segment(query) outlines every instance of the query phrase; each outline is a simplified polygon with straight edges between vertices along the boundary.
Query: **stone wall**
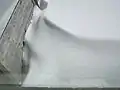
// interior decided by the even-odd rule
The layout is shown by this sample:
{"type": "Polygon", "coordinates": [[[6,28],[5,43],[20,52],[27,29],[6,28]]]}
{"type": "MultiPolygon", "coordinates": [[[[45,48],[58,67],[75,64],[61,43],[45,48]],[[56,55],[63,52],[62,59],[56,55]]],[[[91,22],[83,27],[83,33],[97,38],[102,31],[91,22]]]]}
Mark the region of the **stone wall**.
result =
{"type": "Polygon", "coordinates": [[[31,0],[19,0],[17,3],[16,7],[15,7],[13,12],[3,32],[1,36],[0,37],[0,84],[17,84],[21,82],[21,77],[22,67],[21,69],[22,63],[22,55],[23,41],[25,33],[30,22],[31,16],[32,16],[33,6],[34,6],[31,0]],[[10,79],[7,79],[8,78],[10,79]]]}

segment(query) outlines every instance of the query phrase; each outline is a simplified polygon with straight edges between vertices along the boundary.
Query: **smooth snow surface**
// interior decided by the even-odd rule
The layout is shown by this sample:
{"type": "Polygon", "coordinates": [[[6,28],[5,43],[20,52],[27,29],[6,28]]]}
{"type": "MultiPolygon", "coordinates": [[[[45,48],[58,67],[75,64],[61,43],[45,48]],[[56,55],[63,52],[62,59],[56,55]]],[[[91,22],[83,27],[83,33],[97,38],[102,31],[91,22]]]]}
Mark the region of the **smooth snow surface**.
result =
{"type": "Polygon", "coordinates": [[[46,12],[45,15],[51,21],[58,25],[60,27],[64,29],[68,32],[75,35],[76,36],[82,38],[82,37],[97,40],[106,40],[104,39],[109,40],[120,40],[120,0],[50,0],[50,2],[49,4],[46,12]]]}
{"type": "MultiPolygon", "coordinates": [[[[23,84],[23,86],[27,87],[28,86],[41,87],[45,86],[50,87],[101,87],[116,86],[120,86],[120,77],[119,79],[120,73],[120,69],[119,71],[120,65],[120,40],[95,40],[86,38],[79,38],[71,34],[70,34],[64,30],[59,28],[50,22],[49,21],[49,20],[44,17],[38,19],[39,21],[38,25],[34,25],[36,24],[32,22],[28,30],[26,38],[32,46],[32,49],[37,53],[38,57],[39,58],[32,57],[30,63],[30,69],[28,74],[23,84]]],[[[37,13],[36,15],[41,15],[37,13]]],[[[37,19],[33,20],[33,22],[37,19]]]]}

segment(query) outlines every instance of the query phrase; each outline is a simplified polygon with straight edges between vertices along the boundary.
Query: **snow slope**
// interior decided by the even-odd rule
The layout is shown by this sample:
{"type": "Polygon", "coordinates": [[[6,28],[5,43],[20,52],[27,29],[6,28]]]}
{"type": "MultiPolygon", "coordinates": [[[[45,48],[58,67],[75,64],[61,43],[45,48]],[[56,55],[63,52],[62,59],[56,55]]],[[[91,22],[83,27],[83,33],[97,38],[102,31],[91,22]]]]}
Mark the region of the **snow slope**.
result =
{"type": "Polygon", "coordinates": [[[46,12],[45,15],[48,19],[60,27],[64,29],[68,32],[78,37],[83,38],[81,37],[97,40],[106,40],[120,40],[120,0],[63,0],[50,0],[50,2],[49,4],[46,12]]]}
{"type": "MultiPolygon", "coordinates": [[[[69,33],[65,30],[58,27],[47,19],[46,17],[43,17],[39,19],[33,19],[33,22],[37,20],[39,21],[37,25],[31,22],[31,26],[29,28],[27,33],[29,32],[26,37],[29,42],[30,43],[33,50],[37,53],[38,57],[39,58],[32,57],[30,61],[30,70],[23,84],[23,86],[27,87],[28,86],[41,87],[45,86],[50,87],[97,87],[120,86],[120,78],[119,80],[120,72],[119,70],[120,66],[120,40],[95,40],[87,38],[81,38],[69,33]]],[[[39,10],[35,10],[37,11],[37,17],[42,14],[38,14],[39,10]]]]}

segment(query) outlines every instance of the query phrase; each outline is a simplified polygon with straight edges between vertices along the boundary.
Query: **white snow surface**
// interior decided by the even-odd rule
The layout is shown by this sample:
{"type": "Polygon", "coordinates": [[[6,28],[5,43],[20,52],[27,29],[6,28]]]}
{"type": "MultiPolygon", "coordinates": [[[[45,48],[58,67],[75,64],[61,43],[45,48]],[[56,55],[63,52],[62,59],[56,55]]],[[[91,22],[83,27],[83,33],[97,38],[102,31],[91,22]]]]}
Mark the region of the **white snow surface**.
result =
{"type": "Polygon", "coordinates": [[[56,24],[60,27],[64,29],[68,32],[78,37],[83,38],[81,37],[97,40],[102,40],[100,39],[107,40],[120,40],[120,0],[50,0],[50,2],[48,6],[47,10],[45,14],[46,17],[50,20],[56,24]]]}
{"type": "MultiPolygon", "coordinates": [[[[95,40],[87,38],[81,38],[67,32],[63,29],[57,27],[49,21],[49,17],[47,20],[43,15],[43,11],[42,13],[36,6],[34,9],[33,18],[31,23],[26,34],[26,39],[32,46],[33,50],[37,53],[38,57],[39,58],[32,57],[30,61],[30,69],[28,74],[23,84],[24,87],[41,87],[45,86],[50,87],[97,87],[120,86],[120,77],[119,79],[120,73],[120,69],[119,71],[120,65],[120,40],[95,40]]],[[[45,11],[44,14],[46,13],[45,11]]]]}

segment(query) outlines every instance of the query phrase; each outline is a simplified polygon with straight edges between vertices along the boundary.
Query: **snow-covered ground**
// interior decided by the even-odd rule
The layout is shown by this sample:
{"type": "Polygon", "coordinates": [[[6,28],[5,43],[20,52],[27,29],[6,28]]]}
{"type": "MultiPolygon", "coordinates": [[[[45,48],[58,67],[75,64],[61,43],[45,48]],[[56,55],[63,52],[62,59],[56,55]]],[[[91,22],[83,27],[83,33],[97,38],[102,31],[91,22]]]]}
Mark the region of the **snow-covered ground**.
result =
{"type": "Polygon", "coordinates": [[[100,40],[120,40],[120,0],[63,0],[65,1],[57,0],[50,0],[50,2],[46,11],[46,12],[45,16],[51,21],[60,27],[64,29],[68,32],[76,36],[81,38],[82,37],[97,40],[99,39],[100,40]]]}
{"type": "MultiPolygon", "coordinates": [[[[63,20],[63,24],[66,21],[61,18],[65,19],[64,16],[59,16],[59,21],[57,17],[55,22],[55,19],[49,18],[49,13],[50,13],[52,17],[52,13],[44,12],[45,17],[43,17],[39,18],[41,12],[36,7],[34,14],[34,16],[31,25],[30,25],[26,34],[26,38],[31,46],[32,49],[37,53],[37,57],[32,57],[30,61],[30,67],[29,72],[23,84],[23,86],[30,86],[41,87],[45,86],[50,87],[81,87],[91,87],[120,86],[120,69],[119,71],[120,65],[120,40],[117,31],[116,37],[112,38],[112,34],[106,33],[105,32],[104,36],[106,35],[111,37],[109,39],[105,38],[100,39],[100,38],[96,39],[92,38],[77,36],[81,34],[80,33],[79,31],[77,35],[75,35],[76,32],[72,34],[73,30],[69,32],[69,26],[67,30],[62,26],[62,22],[60,25],[56,22],[63,20]],[[64,28],[65,29],[58,28],[57,26],[64,28]]],[[[111,31],[115,34],[113,29],[117,29],[112,27],[111,31]]],[[[75,27],[74,23],[69,25],[75,27]]],[[[84,30],[81,27],[80,31],[84,30]]],[[[87,35],[90,37],[87,32],[86,30],[87,35]]],[[[86,2],[89,0],[85,0],[86,2]]],[[[66,23],[68,24],[70,21],[66,23]]]]}

